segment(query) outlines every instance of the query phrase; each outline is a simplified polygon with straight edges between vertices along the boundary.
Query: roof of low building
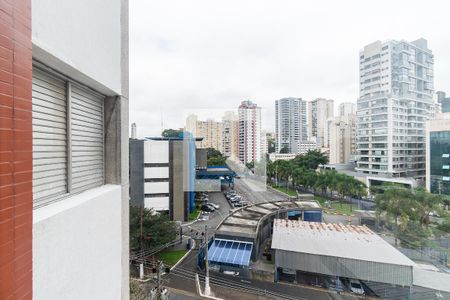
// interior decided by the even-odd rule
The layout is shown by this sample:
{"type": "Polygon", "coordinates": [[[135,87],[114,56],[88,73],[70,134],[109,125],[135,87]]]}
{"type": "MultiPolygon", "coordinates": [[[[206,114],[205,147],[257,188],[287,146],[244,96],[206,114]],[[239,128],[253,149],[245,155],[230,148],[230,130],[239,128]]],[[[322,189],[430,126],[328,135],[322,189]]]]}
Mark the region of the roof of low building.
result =
{"type": "Polygon", "coordinates": [[[398,265],[411,266],[416,264],[371,230],[365,226],[346,225],[340,224],[311,222],[281,219],[274,220],[274,229],[272,243],[272,248],[281,250],[318,255],[337,257],[398,265]]]}
{"type": "Polygon", "coordinates": [[[256,237],[258,226],[261,221],[265,216],[273,214],[279,211],[302,210],[314,210],[321,211],[321,206],[317,201],[313,200],[307,201],[278,201],[261,203],[245,207],[235,211],[225,218],[217,227],[216,234],[232,234],[239,236],[256,237]]]}

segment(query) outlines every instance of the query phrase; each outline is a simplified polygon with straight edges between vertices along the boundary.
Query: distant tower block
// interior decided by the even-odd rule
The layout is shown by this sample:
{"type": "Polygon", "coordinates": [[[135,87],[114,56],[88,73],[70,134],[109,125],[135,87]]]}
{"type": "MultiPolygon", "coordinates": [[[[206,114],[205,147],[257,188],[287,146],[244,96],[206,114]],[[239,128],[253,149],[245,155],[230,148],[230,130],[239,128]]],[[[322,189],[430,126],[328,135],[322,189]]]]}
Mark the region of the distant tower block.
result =
{"type": "Polygon", "coordinates": [[[132,123],[131,126],[131,137],[132,139],[136,139],[137,137],[137,132],[136,123],[132,123]]]}

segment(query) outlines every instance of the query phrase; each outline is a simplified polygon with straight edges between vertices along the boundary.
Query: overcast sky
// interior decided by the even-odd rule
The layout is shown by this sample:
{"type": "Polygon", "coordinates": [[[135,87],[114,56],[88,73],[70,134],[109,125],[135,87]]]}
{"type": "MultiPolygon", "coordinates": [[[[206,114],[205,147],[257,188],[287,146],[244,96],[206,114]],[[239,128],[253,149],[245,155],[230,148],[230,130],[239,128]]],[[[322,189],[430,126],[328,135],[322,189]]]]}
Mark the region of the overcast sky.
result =
{"type": "Polygon", "coordinates": [[[421,37],[426,39],[435,56],[435,89],[450,92],[450,1],[345,1],[341,0],[319,1],[263,1],[163,0],[131,0],[130,8],[130,122],[137,122],[138,136],[160,135],[161,128],[179,128],[183,126],[186,112],[211,110],[215,112],[237,108],[241,100],[250,99],[266,110],[264,126],[271,131],[274,127],[274,100],[286,97],[300,97],[307,100],[322,97],[334,99],[335,105],[347,101],[356,102],[358,95],[358,53],[365,45],[377,40],[400,39],[411,41],[421,37]]]}

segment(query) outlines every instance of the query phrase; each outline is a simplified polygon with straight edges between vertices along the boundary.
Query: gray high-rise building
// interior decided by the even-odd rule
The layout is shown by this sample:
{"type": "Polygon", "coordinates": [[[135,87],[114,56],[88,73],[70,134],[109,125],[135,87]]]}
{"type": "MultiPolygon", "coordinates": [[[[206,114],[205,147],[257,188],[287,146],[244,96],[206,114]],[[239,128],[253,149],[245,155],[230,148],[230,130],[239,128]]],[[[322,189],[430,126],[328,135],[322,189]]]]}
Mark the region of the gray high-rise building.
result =
{"type": "Polygon", "coordinates": [[[446,113],[450,112],[450,97],[446,97],[446,93],[442,91],[438,91],[436,92],[437,98],[437,102],[438,102],[440,106],[440,110],[442,113],[446,113]]]}
{"type": "Polygon", "coordinates": [[[357,142],[358,156],[357,171],[368,174],[378,174],[390,177],[411,177],[424,179],[425,173],[425,123],[433,113],[433,53],[427,46],[427,41],[421,38],[412,42],[390,40],[385,42],[377,41],[364,47],[360,52],[360,96],[357,103],[357,142]]]}
{"type": "Polygon", "coordinates": [[[299,153],[301,142],[307,140],[306,106],[306,102],[300,98],[294,98],[284,98],[275,101],[275,114],[276,118],[275,122],[276,136],[276,152],[280,152],[282,149],[286,149],[288,153],[299,153]]]}

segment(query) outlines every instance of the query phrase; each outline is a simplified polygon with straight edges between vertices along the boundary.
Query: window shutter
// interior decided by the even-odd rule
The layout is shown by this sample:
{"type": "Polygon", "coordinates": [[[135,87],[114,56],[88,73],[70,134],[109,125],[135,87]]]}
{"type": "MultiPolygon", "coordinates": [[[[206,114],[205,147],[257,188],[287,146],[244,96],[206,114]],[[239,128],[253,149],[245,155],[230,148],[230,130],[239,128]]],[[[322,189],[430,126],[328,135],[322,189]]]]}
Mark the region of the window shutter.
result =
{"type": "Polygon", "coordinates": [[[103,109],[104,97],[94,92],[72,83],[71,88],[71,144],[72,162],[71,185],[71,192],[80,192],[95,187],[100,186],[104,184],[104,158],[103,109]]]}
{"type": "Polygon", "coordinates": [[[32,82],[32,118],[33,140],[33,198],[35,206],[44,202],[49,201],[59,196],[67,193],[67,114],[66,87],[65,82],[44,72],[34,68],[32,82]]]}

